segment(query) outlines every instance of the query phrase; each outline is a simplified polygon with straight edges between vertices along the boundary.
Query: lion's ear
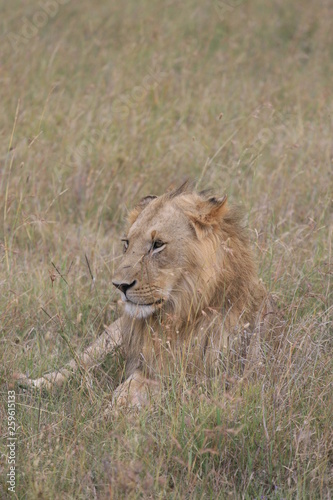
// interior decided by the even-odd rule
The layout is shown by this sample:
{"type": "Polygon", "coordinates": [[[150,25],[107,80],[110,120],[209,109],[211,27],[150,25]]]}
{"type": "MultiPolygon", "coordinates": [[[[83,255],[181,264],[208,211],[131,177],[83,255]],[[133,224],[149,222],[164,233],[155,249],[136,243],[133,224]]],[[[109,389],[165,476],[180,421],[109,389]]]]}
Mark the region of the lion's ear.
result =
{"type": "Polygon", "coordinates": [[[227,195],[225,195],[221,198],[218,198],[212,197],[208,199],[208,205],[209,203],[208,210],[209,211],[208,218],[211,223],[218,222],[225,216],[228,210],[227,203],[227,195]]]}
{"type": "Polygon", "coordinates": [[[186,212],[189,218],[191,223],[194,228],[199,239],[202,239],[213,231],[220,223],[228,211],[227,203],[227,197],[226,195],[221,198],[212,197],[207,200],[200,202],[197,206],[195,212],[186,212]]]}
{"type": "Polygon", "coordinates": [[[128,220],[130,224],[131,225],[135,222],[139,215],[144,209],[152,200],[157,198],[157,196],[152,195],[148,195],[140,200],[140,201],[129,214],[128,216],[128,220]]]}

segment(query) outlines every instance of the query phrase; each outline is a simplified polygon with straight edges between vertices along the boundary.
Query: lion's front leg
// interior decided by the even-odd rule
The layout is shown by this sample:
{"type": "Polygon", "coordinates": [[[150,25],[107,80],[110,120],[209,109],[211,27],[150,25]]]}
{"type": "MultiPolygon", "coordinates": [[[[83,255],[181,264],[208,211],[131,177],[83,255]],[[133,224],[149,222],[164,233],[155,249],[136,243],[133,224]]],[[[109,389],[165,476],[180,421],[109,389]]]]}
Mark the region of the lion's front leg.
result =
{"type": "Polygon", "coordinates": [[[141,408],[148,405],[151,399],[151,396],[158,394],[160,391],[160,382],[146,378],[139,370],[137,370],[115,390],[112,400],[112,404],[118,408],[128,408],[132,407],[141,408]]]}
{"type": "Polygon", "coordinates": [[[82,372],[91,368],[98,364],[109,353],[121,345],[122,339],[122,318],[120,318],[104,329],[105,330],[95,342],[86,348],[84,352],[73,359],[62,368],[54,372],[48,373],[37,379],[32,379],[21,373],[14,373],[13,377],[20,386],[28,388],[36,388],[49,390],[54,387],[58,387],[64,384],[72,375],[78,371],[82,372]]]}

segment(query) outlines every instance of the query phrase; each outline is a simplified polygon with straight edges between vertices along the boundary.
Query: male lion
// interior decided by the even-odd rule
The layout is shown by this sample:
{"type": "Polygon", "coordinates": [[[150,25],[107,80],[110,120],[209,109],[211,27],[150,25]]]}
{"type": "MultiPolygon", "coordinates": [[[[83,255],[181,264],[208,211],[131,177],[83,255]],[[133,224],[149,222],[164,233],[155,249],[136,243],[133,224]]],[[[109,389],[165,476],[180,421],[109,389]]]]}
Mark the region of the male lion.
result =
{"type": "Polygon", "coordinates": [[[62,369],[37,379],[29,379],[17,373],[16,377],[22,385],[48,388],[62,383],[76,370],[93,366],[97,360],[121,344],[126,362],[126,379],[114,392],[113,401],[120,405],[143,406],[148,400],[149,395],[158,390],[161,378],[171,372],[179,362],[186,374],[212,376],[223,369],[225,356],[231,352],[237,352],[241,359],[247,357],[246,370],[255,369],[260,363],[260,339],[273,311],[272,301],[258,278],[253,256],[237,209],[228,207],[226,196],[218,198],[195,192],[186,183],[178,189],[158,197],[150,196],[144,197],[129,215],[129,229],[124,239],[124,254],[112,282],[119,291],[124,303],[124,315],[116,321],[81,355],[71,361],[62,369]]]}

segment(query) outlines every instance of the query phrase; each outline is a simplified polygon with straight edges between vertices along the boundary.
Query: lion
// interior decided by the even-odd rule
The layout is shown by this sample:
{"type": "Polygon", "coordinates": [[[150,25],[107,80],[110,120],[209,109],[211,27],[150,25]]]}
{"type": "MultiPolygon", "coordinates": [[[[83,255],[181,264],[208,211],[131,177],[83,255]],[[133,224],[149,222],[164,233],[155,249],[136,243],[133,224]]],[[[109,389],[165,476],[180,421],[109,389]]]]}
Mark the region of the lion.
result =
{"type": "Polygon", "coordinates": [[[97,364],[103,356],[116,348],[121,348],[125,359],[125,380],[116,389],[113,395],[113,403],[119,406],[131,406],[142,407],[160,390],[163,377],[171,374],[179,362],[186,374],[196,376],[215,377],[225,369],[224,361],[229,351],[237,354],[244,362],[244,374],[257,369],[261,363],[260,346],[263,335],[271,323],[271,316],[275,314],[273,302],[258,275],[254,257],[238,208],[229,206],[226,196],[218,198],[204,192],[197,192],[186,183],[179,188],[159,196],[145,196],[129,214],[127,231],[123,239],[123,255],[112,281],[119,292],[124,306],[123,315],[108,327],[93,344],[59,371],[49,373],[37,379],[31,379],[19,374],[14,376],[20,383],[30,387],[49,388],[62,384],[77,370],[87,369],[97,364]]]}

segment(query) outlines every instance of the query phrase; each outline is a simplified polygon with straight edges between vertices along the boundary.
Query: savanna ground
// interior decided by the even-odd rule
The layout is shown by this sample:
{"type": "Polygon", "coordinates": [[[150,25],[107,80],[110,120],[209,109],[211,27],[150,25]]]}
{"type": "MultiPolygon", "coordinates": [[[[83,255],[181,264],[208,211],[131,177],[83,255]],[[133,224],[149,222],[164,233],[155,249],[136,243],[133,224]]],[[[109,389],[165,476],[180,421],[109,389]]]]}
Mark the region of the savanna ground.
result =
{"type": "Polygon", "coordinates": [[[332,390],[332,144],[333,4],[324,0],[208,2],[181,1],[75,2],[18,2],[1,2],[0,131],[0,210],[2,222],[0,237],[1,391],[0,498],[11,495],[19,499],[164,498],[331,498],[333,485],[332,390]],[[111,355],[102,366],[50,394],[28,393],[12,385],[12,373],[19,370],[34,376],[61,365],[94,339],[118,313],[117,296],[110,282],[120,249],[119,241],[127,211],[144,194],[160,194],[188,177],[244,206],[261,276],[275,296],[285,320],[285,341],[269,359],[264,376],[248,385],[241,384],[233,374],[220,380],[212,390],[196,386],[176,372],[167,389],[150,409],[135,415],[103,416],[114,387],[114,375],[122,360],[111,355]],[[8,455],[7,390],[16,390],[16,494],[7,492],[8,455]]]}

